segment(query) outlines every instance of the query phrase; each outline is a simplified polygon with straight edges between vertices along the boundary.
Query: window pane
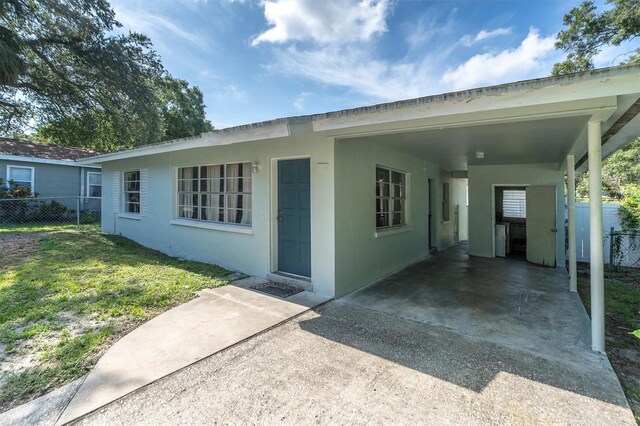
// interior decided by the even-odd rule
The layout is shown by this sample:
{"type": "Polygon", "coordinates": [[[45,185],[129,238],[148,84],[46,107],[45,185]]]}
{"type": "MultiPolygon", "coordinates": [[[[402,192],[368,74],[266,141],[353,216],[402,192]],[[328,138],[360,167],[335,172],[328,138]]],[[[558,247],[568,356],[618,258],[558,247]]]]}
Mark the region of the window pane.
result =
{"type": "MultiPolygon", "coordinates": [[[[14,181],[23,183],[27,182],[27,185],[30,185],[32,171],[31,169],[11,167],[9,175],[10,179],[14,181]]],[[[19,185],[22,186],[24,185],[19,185]]]]}
{"type": "Polygon", "coordinates": [[[89,189],[89,197],[101,197],[101,186],[90,186],[89,189]]]}
{"type": "Polygon", "coordinates": [[[225,181],[227,186],[226,188],[227,192],[251,192],[251,178],[229,178],[225,181]]]}
{"type": "Polygon", "coordinates": [[[390,171],[386,169],[381,168],[377,168],[376,171],[376,181],[381,182],[389,182],[390,180],[389,175],[390,171]]]}
{"type": "Polygon", "coordinates": [[[140,174],[139,170],[137,171],[135,171],[125,172],[124,176],[124,180],[127,181],[139,181],[140,179],[140,174]]]}
{"type": "Polygon", "coordinates": [[[378,183],[380,182],[376,183],[376,196],[382,196],[387,197],[390,195],[389,190],[389,184],[385,183],[378,183]]]}
{"type": "Polygon", "coordinates": [[[404,213],[400,212],[398,212],[392,214],[392,225],[401,225],[405,223],[404,218],[404,213]]]}
{"type": "Polygon", "coordinates": [[[225,180],[217,178],[209,178],[205,180],[201,180],[201,191],[206,192],[223,192],[225,187],[225,180]]]}
{"type": "Polygon", "coordinates": [[[226,207],[233,209],[251,209],[251,195],[233,195],[227,195],[227,203],[226,207]]]}
{"type": "Polygon", "coordinates": [[[125,210],[126,212],[135,213],[139,213],[139,203],[130,202],[126,202],[125,205],[125,210]]]}
{"type": "Polygon", "coordinates": [[[27,181],[24,181],[12,180],[12,188],[21,187],[29,187],[31,186],[31,182],[27,181]]]}
{"type": "Polygon", "coordinates": [[[392,183],[397,184],[404,184],[404,173],[393,171],[392,174],[392,183]]]}
{"type": "Polygon", "coordinates": [[[389,200],[387,199],[377,199],[376,202],[376,213],[384,212],[388,212],[389,210],[389,200]]]}
{"type": "Polygon", "coordinates": [[[91,185],[101,185],[101,174],[97,173],[88,173],[88,184],[91,185]]]}
{"type": "Polygon", "coordinates": [[[384,227],[389,226],[389,214],[385,213],[377,213],[376,216],[376,226],[379,227],[384,227]]]}
{"type": "Polygon", "coordinates": [[[392,196],[395,198],[405,198],[405,186],[401,185],[393,185],[393,189],[392,196]]]}
{"type": "Polygon", "coordinates": [[[206,208],[201,208],[201,220],[205,221],[214,222],[224,222],[224,209],[212,208],[206,208]]]}
{"type": "Polygon", "coordinates": [[[197,191],[198,187],[198,180],[179,180],[178,183],[178,191],[197,191]]]}
{"type": "Polygon", "coordinates": [[[404,200],[398,199],[394,199],[393,202],[393,211],[396,212],[404,212],[404,200]]]}
{"type": "Polygon", "coordinates": [[[229,209],[227,211],[227,222],[230,223],[249,225],[251,224],[251,210],[229,209]]]}
{"type": "Polygon", "coordinates": [[[125,182],[125,191],[138,191],[139,193],[140,187],[140,182],[138,181],[136,182],[132,181],[128,181],[130,182],[125,182]]]}
{"type": "Polygon", "coordinates": [[[195,219],[197,219],[197,209],[192,206],[185,206],[181,205],[178,209],[178,216],[182,218],[195,219]]]}

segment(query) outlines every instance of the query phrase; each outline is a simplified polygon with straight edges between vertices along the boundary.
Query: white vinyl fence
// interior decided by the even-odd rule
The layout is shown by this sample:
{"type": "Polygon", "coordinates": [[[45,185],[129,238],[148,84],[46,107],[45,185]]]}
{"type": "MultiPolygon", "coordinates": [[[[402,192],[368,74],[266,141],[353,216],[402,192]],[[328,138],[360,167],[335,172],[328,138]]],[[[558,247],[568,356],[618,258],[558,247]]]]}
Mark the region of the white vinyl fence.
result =
{"type": "MultiPolygon", "coordinates": [[[[577,250],[577,260],[580,262],[590,262],[590,250],[589,203],[576,203],[576,228],[577,250]]],[[[606,264],[610,263],[611,255],[611,241],[610,237],[611,227],[620,232],[621,228],[618,213],[619,205],[614,203],[605,203],[603,206],[603,229],[602,242],[604,250],[604,260],[606,264]]],[[[640,267],[640,251],[638,241],[640,241],[640,237],[621,236],[620,248],[621,254],[619,259],[619,265],[640,267]]]]}

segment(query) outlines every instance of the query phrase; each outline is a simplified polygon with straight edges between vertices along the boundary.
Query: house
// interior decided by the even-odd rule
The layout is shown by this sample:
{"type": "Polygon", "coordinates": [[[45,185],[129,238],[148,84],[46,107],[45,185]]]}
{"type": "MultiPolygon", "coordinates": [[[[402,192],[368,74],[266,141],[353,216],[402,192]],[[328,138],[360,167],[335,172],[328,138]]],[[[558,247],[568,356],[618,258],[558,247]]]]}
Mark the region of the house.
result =
{"type": "MultiPolygon", "coordinates": [[[[492,257],[499,255],[520,257],[532,263],[559,268],[569,264],[571,290],[576,290],[574,196],[575,173],[591,170],[591,235],[602,235],[601,159],[640,135],[640,65],[628,65],[562,76],[537,79],[320,114],[286,118],[223,129],[193,137],[97,156],[79,161],[83,165],[103,164],[103,232],[119,234],[171,255],[214,263],[253,275],[297,282],[316,293],[339,298],[434,253],[466,239],[470,256],[492,257]],[[565,218],[568,213],[569,248],[565,250],[565,218]],[[565,198],[565,178],[569,184],[565,198]]],[[[592,345],[595,350],[604,351],[604,320],[602,252],[596,248],[591,251],[592,279],[592,345]]]]}
{"type": "Polygon", "coordinates": [[[0,137],[0,176],[6,185],[28,186],[33,194],[37,194],[39,199],[46,200],[54,199],[75,210],[79,199],[82,205],[80,209],[99,210],[102,191],[102,180],[101,167],[95,164],[89,165],[78,164],[77,160],[98,154],[94,151],[84,149],[54,145],[30,141],[0,137]]]}

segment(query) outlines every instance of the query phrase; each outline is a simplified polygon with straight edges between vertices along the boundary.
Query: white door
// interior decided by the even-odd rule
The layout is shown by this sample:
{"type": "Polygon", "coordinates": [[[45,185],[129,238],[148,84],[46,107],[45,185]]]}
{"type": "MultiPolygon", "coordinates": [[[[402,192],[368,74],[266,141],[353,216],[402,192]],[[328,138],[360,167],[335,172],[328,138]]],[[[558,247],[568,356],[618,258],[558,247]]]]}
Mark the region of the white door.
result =
{"type": "Polygon", "coordinates": [[[553,267],[556,267],[556,238],[557,234],[556,215],[556,187],[552,186],[532,186],[526,188],[526,247],[527,261],[536,264],[553,267]]]}

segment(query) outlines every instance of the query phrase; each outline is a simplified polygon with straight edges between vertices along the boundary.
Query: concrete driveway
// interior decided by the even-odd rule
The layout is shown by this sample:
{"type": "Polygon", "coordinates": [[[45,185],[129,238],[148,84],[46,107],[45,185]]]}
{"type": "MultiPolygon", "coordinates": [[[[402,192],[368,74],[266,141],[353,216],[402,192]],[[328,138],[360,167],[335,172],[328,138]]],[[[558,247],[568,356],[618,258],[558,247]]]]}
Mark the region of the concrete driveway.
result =
{"type": "Polygon", "coordinates": [[[590,363],[546,356],[481,338],[464,335],[447,328],[414,321],[340,301],[334,301],[156,382],[80,420],[82,424],[274,424],[427,424],[635,424],[616,377],[611,370],[596,362],[590,363]]]}

